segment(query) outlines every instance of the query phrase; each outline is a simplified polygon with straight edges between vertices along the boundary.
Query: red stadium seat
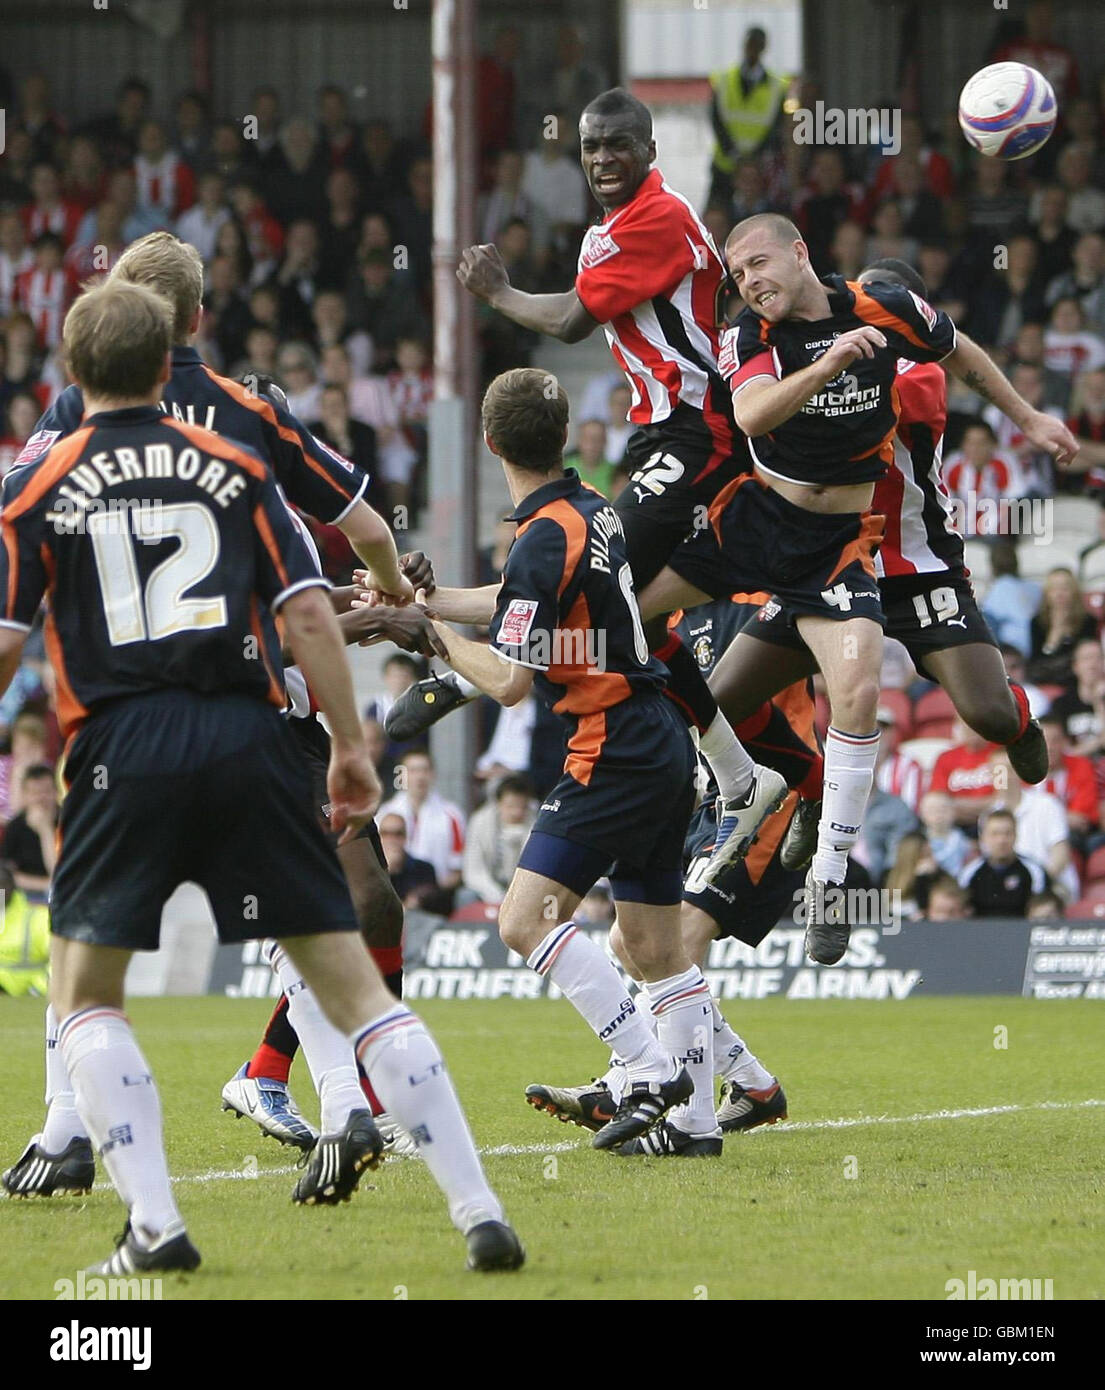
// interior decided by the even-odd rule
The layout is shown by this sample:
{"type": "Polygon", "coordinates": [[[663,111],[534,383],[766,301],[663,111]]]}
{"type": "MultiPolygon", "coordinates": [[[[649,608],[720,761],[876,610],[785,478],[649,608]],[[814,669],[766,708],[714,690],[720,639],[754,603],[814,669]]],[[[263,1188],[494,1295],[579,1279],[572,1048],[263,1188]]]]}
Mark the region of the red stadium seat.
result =
{"type": "Polygon", "coordinates": [[[1065,915],[1067,920],[1100,920],[1105,919],[1105,901],[1085,898],[1067,907],[1065,915]]]}
{"type": "Polygon", "coordinates": [[[455,909],[448,920],[452,922],[480,922],[493,924],[497,923],[499,906],[480,902],[475,902],[455,909]]]}
{"type": "Polygon", "coordinates": [[[1086,863],[1083,879],[1086,883],[1105,880],[1105,846],[1101,846],[1091,853],[1086,863]]]}
{"type": "Polygon", "coordinates": [[[907,740],[913,736],[914,717],[912,704],[905,692],[899,689],[887,689],[880,692],[879,705],[885,707],[893,714],[900,741],[907,740]]]}
{"type": "Polygon", "coordinates": [[[952,732],[954,725],[954,720],[949,718],[932,718],[916,724],[914,729],[913,738],[941,738],[948,739],[952,738],[952,732]]]}
{"type": "Polygon", "coordinates": [[[943,689],[938,688],[920,696],[913,708],[915,727],[919,730],[921,725],[930,722],[940,720],[953,721],[956,717],[956,711],[950,697],[943,689]]]}
{"type": "Polygon", "coordinates": [[[1105,880],[1089,881],[1085,886],[1083,892],[1083,902],[1101,903],[1105,904],[1105,880]]]}

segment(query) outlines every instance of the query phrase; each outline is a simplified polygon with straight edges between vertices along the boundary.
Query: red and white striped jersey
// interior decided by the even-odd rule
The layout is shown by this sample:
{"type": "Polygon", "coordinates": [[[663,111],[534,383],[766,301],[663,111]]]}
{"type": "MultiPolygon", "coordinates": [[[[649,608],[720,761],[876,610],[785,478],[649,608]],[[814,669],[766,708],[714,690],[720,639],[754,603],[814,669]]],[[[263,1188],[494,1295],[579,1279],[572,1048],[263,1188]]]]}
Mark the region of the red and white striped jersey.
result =
{"type": "Polygon", "coordinates": [[[918,363],[899,357],[895,382],[900,411],[894,442],[894,462],[876,484],[871,510],[886,516],[885,538],[875,559],[879,579],[956,569],[964,565],[962,540],[955,528],[951,499],[941,475],[943,438],[946,422],[946,382],[943,370],[936,363],[918,363]]]}
{"type": "Polygon", "coordinates": [[[887,794],[899,797],[916,814],[926,787],[926,775],[920,763],[896,751],[877,768],[875,781],[878,789],[887,794]]]}
{"type": "Polygon", "coordinates": [[[735,432],[729,392],[717,371],[720,293],[725,269],[711,237],[687,200],[668,186],[658,170],[652,170],[629,202],[610,211],[602,222],[589,228],[581,245],[575,289],[586,311],[603,325],[613,356],[626,375],[633,395],[629,419],[638,426],[663,422],[682,402],[701,412],[719,450],[732,444],[735,432]]]}
{"type": "Polygon", "coordinates": [[[138,206],[160,214],[171,220],[191,206],[195,199],[195,179],[190,167],[171,151],[166,151],[158,161],[152,161],[146,156],[138,155],[133,163],[136,183],[136,199],[138,206]]]}
{"type": "Polygon", "coordinates": [[[17,308],[16,297],[18,278],[24,272],[32,268],[34,264],[34,255],[28,247],[16,259],[7,253],[0,252],[0,319],[5,319],[17,308]]]}
{"type": "Polygon", "coordinates": [[[60,343],[64,318],[75,288],[72,278],[65,268],[45,271],[32,267],[20,274],[17,281],[16,300],[18,307],[30,316],[34,323],[40,345],[51,350],[60,343]]]}
{"type": "Polygon", "coordinates": [[[83,215],[80,205],[67,201],[61,201],[48,208],[38,203],[28,204],[21,209],[27,243],[33,243],[36,238],[49,231],[61,238],[65,247],[70,245],[83,215]]]}

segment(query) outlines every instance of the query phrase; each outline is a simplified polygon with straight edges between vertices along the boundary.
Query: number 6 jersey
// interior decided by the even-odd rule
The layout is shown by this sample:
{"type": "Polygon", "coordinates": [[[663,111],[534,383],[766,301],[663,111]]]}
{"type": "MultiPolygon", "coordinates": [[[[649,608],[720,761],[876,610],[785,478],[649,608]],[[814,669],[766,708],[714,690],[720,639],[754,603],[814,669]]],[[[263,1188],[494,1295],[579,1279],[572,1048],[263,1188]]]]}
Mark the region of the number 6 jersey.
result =
{"type": "Polygon", "coordinates": [[[43,596],[47,597],[46,648],[56,675],[59,724],[67,738],[102,701],[169,688],[186,688],[202,693],[245,693],[284,707],[280,643],[272,616],[289,595],[308,586],[328,587],[295,529],[271,472],[252,452],[213,432],[171,420],[153,406],[103,412],[92,417],[35,463],[8,474],[2,493],[0,571],[1,625],[29,630],[43,596]]]}

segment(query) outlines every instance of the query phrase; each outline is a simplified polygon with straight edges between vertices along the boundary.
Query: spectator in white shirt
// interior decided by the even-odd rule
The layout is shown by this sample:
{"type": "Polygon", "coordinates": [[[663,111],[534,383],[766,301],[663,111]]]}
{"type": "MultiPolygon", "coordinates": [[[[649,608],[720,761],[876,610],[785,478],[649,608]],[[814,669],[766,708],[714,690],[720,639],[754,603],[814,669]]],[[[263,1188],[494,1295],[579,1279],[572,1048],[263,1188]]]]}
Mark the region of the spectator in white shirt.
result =
{"type": "Polygon", "coordinates": [[[468,824],[463,859],[463,886],[480,901],[489,904],[500,904],[516,868],[521,851],[537,813],[528,778],[511,774],[501,780],[491,798],[473,814],[468,824]]]}
{"type": "Polygon", "coordinates": [[[579,162],[568,155],[562,136],[567,127],[565,116],[557,114],[546,120],[538,148],[525,156],[522,180],[522,193],[541,213],[550,231],[550,240],[562,252],[577,232],[586,224],[588,213],[588,193],[579,162]]]}
{"type": "Polygon", "coordinates": [[[224,197],[224,182],[221,174],[214,172],[202,174],[198,183],[198,201],[177,219],[176,236],[196,247],[205,265],[209,264],[215,255],[219,230],[232,216],[224,197]]]}
{"type": "Polygon", "coordinates": [[[1083,309],[1075,297],[1065,297],[1057,300],[1053,305],[1044,337],[1045,365],[1051,370],[1075,379],[1082,374],[1105,365],[1105,340],[1095,333],[1086,330],[1083,309]]]}
{"type": "Polygon", "coordinates": [[[412,749],[402,756],[395,776],[400,790],[378,808],[377,819],[395,813],[403,817],[408,831],[407,847],[410,854],[432,864],[441,889],[454,889],[461,881],[465,835],[465,818],[459,807],[446,800],[434,788],[435,771],[429,753],[412,749]]]}
{"type": "Polygon", "coordinates": [[[277,360],[277,370],[286,391],[289,411],[301,420],[315,420],[319,417],[321,401],[321,384],[317,377],[316,357],[308,345],[302,342],[293,341],[283,345],[280,349],[277,360]]]}
{"type": "Polygon", "coordinates": [[[1019,573],[1019,558],[1015,539],[999,538],[990,549],[991,582],[981,605],[983,615],[1000,643],[1010,645],[1023,655],[1028,653],[1032,648],[1031,621],[1041,605],[1042,590],[1039,584],[1021,577],[1019,573]]]}
{"type": "Polygon", "coordinates": [[[960,873],[976,852],[971,840],[955,822],[955,808],[952,798],[945,792],[928,792],[921,798],[920,815],[931,854],[938,868],[957,879],[960,873]]]}
{"type": "Polygon", "coordinates": [[[1105,193],[1091,185],[1092,164],[1084,148],[1074,145],[1068,145],[1059,156],[1056,167],[1057,178],[1068,194],[1067,225],[1079,234],[1105,230],[1105,193]]]}
{"type": "Polygon", "coordinates": [[[346,389],[350,416],[372,426],[376,433],[379,480],[385,484],[390,505],[403,505],[408,494],[412,475],[419,458],[399,427],[400,422],[396,401],[385,378],[376,376],[354,376],[350,352],[344,343],[337,343],[325,348],[322,357],[322,377],[327,384],[340,384],[346,389]]]}
{"type": "Polygon", "coordinates": [[[1069,901],[1077,900],[1080,891],[1077,871],[1072,860],[1069,828],[1066,809],[1059,798],[1036,787],[1026,787],[1013,771],[1006,752],[1003,748],[994,751],[989,759],[995,786],[999,795],[997,804],[1012,812],[1016,823],[1015,851],[1021,858],[1043,866],[1057,890],[1069,901]]]}

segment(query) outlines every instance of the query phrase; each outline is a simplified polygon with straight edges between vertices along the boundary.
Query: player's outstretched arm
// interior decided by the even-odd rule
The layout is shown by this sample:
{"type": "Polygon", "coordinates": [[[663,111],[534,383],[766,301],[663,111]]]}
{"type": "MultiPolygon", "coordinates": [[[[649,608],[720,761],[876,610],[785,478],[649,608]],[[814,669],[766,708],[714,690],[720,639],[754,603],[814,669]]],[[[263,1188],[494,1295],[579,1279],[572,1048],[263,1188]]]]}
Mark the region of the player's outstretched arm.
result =
{"type": "Polygon", "coordinates": [[[461,284],[478,298],[522,327],[572,344],[589,336],[598,322],[586,311],[574,289],[565,293],[536,295],[520,291],[511,286],[505,265],[496,247],[489,243],[465,249],[456,273],[461,284]]]}
{"type": "Polygon", "coordinates": [[[1035,409],[1019,395],[985,351],[962,332],[958,332],[956,348],[941,363],[974,392],[993,404],[1014,423],[1031,442],[1049,453],[1061,467],[1068,465],[1078,453],[1078,442],[1063,422],[1035,409]]]}
{"type": "Polygon", "coordinates": [[[403,602],[413,599],[414,588],[402,572],[394,537],[384,518],[365,502],[359,500],[338,524],[357,554],[367,566],[373,579],[371,586],[403,602]]]}
{"type": "Polygon", "coordinates": [[[872,357],[876,349],[885,348],[887,340],[879,330],[869,326],[864,326],[840,335],[823,356],[809,366],[775,381],[767,375],[752,377],[737,389],[733,396],[734,416],[739,428],[749,437],[761,436],[776,428],[794,415],[819,391],[850,364],[861,357],[872,357]]]}
{"type": "Polygon", "coordinates": [[[492,620],[501,584],[495,583],[477,588],[436,588],[429,605],[435,617],[464,625],[487,626],[492,620]]]}
{"type": "Polygon", "coordinates": [[[434,627],[446,650],[446,659],[453,670],[470,681],[486,694],[504,706],[515,706],[531,691],[534,675],[533,668],[517,664],[500,657],[487,644],[476,642],[464,637],[441,621],[434,621],[434,627]]]}

